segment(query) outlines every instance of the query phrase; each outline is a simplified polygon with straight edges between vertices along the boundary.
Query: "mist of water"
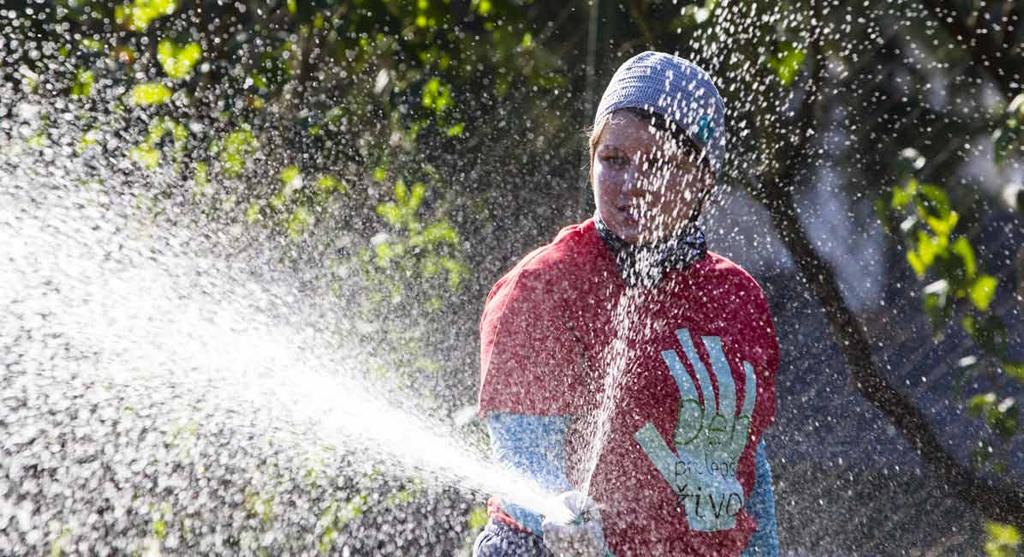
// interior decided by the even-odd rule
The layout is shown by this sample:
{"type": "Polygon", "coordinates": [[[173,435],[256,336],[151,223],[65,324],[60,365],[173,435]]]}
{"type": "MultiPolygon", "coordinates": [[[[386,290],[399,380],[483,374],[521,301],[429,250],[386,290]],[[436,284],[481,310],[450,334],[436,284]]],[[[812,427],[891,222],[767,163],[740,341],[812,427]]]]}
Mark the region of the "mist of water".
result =
{"type": "Polygon", "coordinates": [[[4,341],[11,390],[42,396],[51,388],[73,388],[75,376],[98,390],[118,386],[130,389],[135,407],[145,407],[170,393],[182,408],[199,399],[221,417],[230,417],[233,429],[301,447],[327,446],[363,460],[379,461],[388,473],[483,494],[500,494],[522,505],[543,510],[549,497],[535,483],[491,462],[440,422],[385,400],[363,374],[364,352],[354,345],[349,331],[360,324],[326,292],[298,291],[287,273],[266,271],[260,258],[226,257],[225,234],[212,227],[202,230],[153,214],[142,187],[130,186],[109,175],[101,184],[80,183],[74,160],[50,167],[12,147],[0,166],[8,171],[0,178],[0,336],[4,341]]]}

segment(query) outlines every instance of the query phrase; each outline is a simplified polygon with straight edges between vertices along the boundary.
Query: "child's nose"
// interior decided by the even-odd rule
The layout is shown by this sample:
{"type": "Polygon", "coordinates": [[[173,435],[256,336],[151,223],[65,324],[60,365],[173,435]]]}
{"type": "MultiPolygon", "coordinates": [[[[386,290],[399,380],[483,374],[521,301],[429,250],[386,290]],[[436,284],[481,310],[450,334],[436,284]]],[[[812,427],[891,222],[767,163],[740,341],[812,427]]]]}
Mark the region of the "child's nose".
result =
{"type": "Polygon", "coordinates": [[[643,194],[643,185],[641,181],[644,177],[643,173],[638,171],[635,166],[631,166],[627,171],[624,176],[622,191],[623,194],[629,196],[638,196],[643,194]]]}

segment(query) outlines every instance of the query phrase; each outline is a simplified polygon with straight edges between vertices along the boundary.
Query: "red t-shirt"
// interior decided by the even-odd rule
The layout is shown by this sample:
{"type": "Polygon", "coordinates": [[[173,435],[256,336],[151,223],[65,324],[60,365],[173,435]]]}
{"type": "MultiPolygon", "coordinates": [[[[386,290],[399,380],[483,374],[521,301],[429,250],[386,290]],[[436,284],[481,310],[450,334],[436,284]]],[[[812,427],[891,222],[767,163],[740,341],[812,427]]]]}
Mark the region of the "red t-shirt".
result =
{"type": "Polygon", "coordinates": [[[616,555],[739,555],[756,528],[753,518],[730,499],[730,514],[735,513],[735,527],[714,531],[690,530],[685,503],[634,436],[651,423],[669,448],[677,450],[673,436],[680,418],[681,367],[674,378],[667,364],[674,351],[712,416],[715,405],[700,388],[701,379],[712,381],[716,401],[721,399],[715,370],[722,371],[726,360],[735,385],[735,415],[744,407],[746,362],[756,378],[756,396],[750,420],[749,439],[743,447],[734,469],[704,461],[708,473],[731,471],[742,488],[744,501],[750,497],[754,483],[754,450],[765,428],[775,420],[774,378],[779,364],[778,346],[767,303],[759,284],[738,265],[713,252],[685,269],[668,270],[654,289],[626,289],[613,256],[598,234],[593,219],[563,228],[552,242],[531,252],[495,284],[488,296],[480,323],[481,357],[480,416],[493,412],[571,416],[566,455],[570,482],[580,487],[586,473],[587,445],[594,432],[592,420],[600,406],[609,370],[619,366],[618,393],[608,420],[608,433],[592,475],[589,493],[600,507],[607,544],[616,555]],[[703,363],[703,374],[686,355],[679,332],[686,331],[692,339],[691,353],[703,363]],[[707,336],[720,339],[724,360],[709,355],[707,336]]]}

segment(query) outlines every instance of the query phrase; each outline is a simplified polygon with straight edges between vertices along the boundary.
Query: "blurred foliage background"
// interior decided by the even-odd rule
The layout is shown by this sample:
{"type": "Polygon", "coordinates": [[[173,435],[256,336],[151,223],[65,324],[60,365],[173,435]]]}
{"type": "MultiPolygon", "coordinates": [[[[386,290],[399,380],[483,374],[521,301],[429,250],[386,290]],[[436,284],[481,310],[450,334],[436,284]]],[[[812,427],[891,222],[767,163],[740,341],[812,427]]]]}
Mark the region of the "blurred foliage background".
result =
{"type": "MultiPolygon", "coordinates": [[[[594,211],[587,183],[585,132],[604,84],[621,61],[646,48],[676,52],[710,69],[728,100],[730,145],[719,199],[739,194],[763,207],[779,254],[822,316],[851,385],[878,410],[877,422],[893,425],[930,471],[924,477],[984,516],[984,551],[993,556],[1018,553],[1024,518],[1024,480],[1011,464],[1019,459],[1019,398],[1024,377],[1020,345],[1022,252],[986,254],[979,243],[993,215],[1019,240],[1024,112],[1021,4],[1013,1],[661,1],[541,2],[526,0],[304,1],[72,0],[12,1],[0,9],[3,60],[0,134],[40,150],[71,144],[79,157],[107,164],[127,180],[152,180],[158,196],[188,203],[210,219],[258,229],[277,249],[283,265],[327,276],[338,299],[354,304],[354,332],[372,355],[369,373],[392,387],[395,399],[447,417],[474,401],[477,361],[476,323],[487,289],[523,254],[594,211]],[[823,169],[844,176],[834,195],[872,204],[871,234],[884,235],[887,257],[872,263],[892,273],[906,306],[926,318],[931,328],[917,342],[927,344],[953,331],[967,336],[969,349],[939,371],[950,383],[946,399],[985,426],[978,436],[955,441],[973,452],[969,460],[955,458],[895,376],[884,372],[872,338],[884,328],[875,311],[855,308],[845,299],[835,267],[801,217],[800,199],[821,177],[823,169]],[[19,117],[27,102],[41,108],[42,116],[28,124],[19,117]]],[[[371,506],[368,489],[319,509],[318,552],[338,550],[347,524],[371,506]]],[[[481,526],[481,509],[450,493],[469,517],[431,547],[449,553],[481,526]]],[[[811,510],[783,505],[779,509],[783,544],[811,510]]],[[[243,505],[266,522],[274,518],[266,494],[247,494],[243,505]]],[[[896,554],[903,550],[878,541],[870,550],[896,554]]],[[[405,485],[392,503],[415,499],[405,485]]],[[[709,218],[728,223],[724,209],[709,218]]]]}

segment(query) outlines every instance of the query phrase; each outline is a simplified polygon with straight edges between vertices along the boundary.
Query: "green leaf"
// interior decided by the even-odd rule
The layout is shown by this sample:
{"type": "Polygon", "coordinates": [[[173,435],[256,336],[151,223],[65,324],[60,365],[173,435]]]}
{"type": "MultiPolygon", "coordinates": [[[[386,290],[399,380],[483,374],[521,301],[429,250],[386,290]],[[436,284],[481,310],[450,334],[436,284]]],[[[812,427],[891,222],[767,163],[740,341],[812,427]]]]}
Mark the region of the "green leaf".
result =
{"type": "Polygon", "coordinates": [[[135,0],[130,3],[115,7],[115,19],[117,23],[131,30],[141,32],[145,30],[153,20],[174,13],[177,6],[175,0],[135,0]]]}
{"type": "Polygon", "coordinates": [[[154,520],[152,527],[152,531],[155,537],[161,540],[166,537],[167,529],[166,521],[162,518],[158,518],[154,520]]]}
{"type": "Polygon", "coordinates": [[[348,188],[346,184],[342,182],[333,176],[326,174],[319,177],[316,183],[317,190],[323,194],[340,193],[346,192],[348,188]]]}
{"type": "Polygon", "coordinates": [[[1024,384],[1024,362],[1017,362],[1003,361],[1000,365],[1005,373],[1018,382],[1024,384]]]}
{"type": "Polygon", "coordinates": [[[77,152],[80,154],[92,147],[98,145],[98,139],[102,136],[98,129],[90,129],[82,135],[79,143],[76,148],[77,152]]]}
{"type": "Polygon", "coordinates": [[[916,249],[908,252],[907,256],[909,261],[919,278],[923,278],[925,274],[938,257],[944,256],[947,249],[948,239],[928,235],[923,231],[918,231],[916,249]]]}
{"type": "Polygon", "coordinates": [[[480,504],[472,509],[468,517],[468,529],[472,532],[478,531],[484,527],[488,520],[488,515],[486,507],[480,504]]]}
{"type": "Polygon", "coordinates": [[[438,221],[429,225],[423,230],[422,235],[426,243],[434,245],[444,243],[453,244],[458,244],[458,235],[454,228],[446,221],[438,221]]]}
{"type": "Polygon", "coordinates": [[[921,206],[931,215],[940,217],[944,217],[950,213],[951,209],[951,204],[947,193],[941,188],[937,186],[929,184],[921,184],[918,191],[922,199],[921,206]]]}
{"type": "Polygon", "coordinates": [[[49,553],[50,557],[61,557],[65,549],[65,546],[69,545],[70,538],[73,530],[68,526],[62,526],[59,534],[56,538],[52,540],[49,553]]]}
{"type": "Polygon", "coordinates": [[[469,270],[465,264],[452,258],[444,257],[441,260],[442,267],[448,272],[448,279],[449,288],[453,290],[457,290],[461,284],[464,277],[468,275],[469,270]]]}
{"type": "Polygon", "coordinates": [[[898,209],[907,206],[913,201],[917,191],[918,183],[916,179],[910,178],[904,187],[894,186],[892,190],[890,206],[894,209],[898,209]]]}
{"type": "Polygon", "coordinates": [[[403,180],[397,180],[394,187],[394,192],[395,198],[399,204],[405,204],[408,197],[408,189],[403,180]]]}
{"type": "Polygon", "coordinates": [[[988,311],[991,303],[994,297],[998,281],[993,275],[983,274],[975,279],[969,288],[969,296],[974,306],[981,311],[988,311]]]}
{"type": "Polygon", "coordinates": [[[144,167],[151,170],[158,166],[161,159],[161,155],[159,150],[153,146],[147,143],[143,143],[130,149],[129,154],[132,160],[137,162],[144,167]]]}
{"type": "Polygon", "coordinates": [[[401,225],[403,219],[402,216],[402,212],[398,206],[393,203],[384,203],[378,205],[375,209],[376,213],[383,218],[389,225],[397,227],[401,225]]]}
{"type": "Polygon", "coordinates": [[[472,0],[472,5],[476,12],[480,15],[485,17],[491,13],[493,7],[491,0],[472,0]]]}
{"type": "Polygon", "coordinates": [[[996,397],[995,393],[991,392],[986,392],[988,393],[978,394],[973,396],[968,399],[967,406],[968,413],[971,417],[978,418],[984,415],[989,407],[990,407],[995,403],[996,397]]]}
{"type": "Polygon", "coordinates": [[[252,224],[256,222],[261,219],[260,208],[259,204],[256,202],[252,202],[247,208],[245,212],[245,218],[248,223],[252,224]]]}
{"type": "Polygon", "coordinates": [[[1005,343],[1007,334],[1006,327],[1002,320],[997,316],[990,313],[979,315],[980,319],[972,319],[972,326],[969,328],[965,326],[965,330],[969,332],[976,343],[985,351],[991,354],[996,354],[1005,349],[1005,343]]]}
{"type": "Polygon", "coordinates": [[[768,60],[769,66],[774,70],[776,75],[784,86],[790,86],[799,73],[807,52],[790,43],[783,43],[780,47],[777,55],[768,60]]]}
{"type": "Polygon", "coordinates": [[[281,170],[279,177],[282,183],[287,187],[295,188],[298,181],[299,183],[302,179],[301,172],[298,166],[294,165],[290,165],[281,170]]]}
{"type": "Polygon", "coordinates": [[[209,187],[209,178],[208,173],[209,167],[208,163],[200,161],[195,163],[194,168],[193,185],[194,183],[194,193],[197,195],[202,195],[206,193],[209,187]]]}
{"type": "Polygon", "coordinates": [[[945,215],[937,216],[925,215],[925,221],[937,236],[941,238],[948,238],[958,222],[959,216],[957,212],[953,211],[949,211],[945,215]]]}
{"type": "Polygon", "coordinates": [[[229,177],[237,177],[242,173],[249,159],[258,146],[255,136],[248,128],[239,128],[229,133],[215,149],[220,154],[219,158],[223,166],[225,174],[229,177]]]}
{"type": "Polygon", "coordinates": [[[202,56],[202,50],[200,44],[192,42],[180,46],[167,38],[159,42],[157,57],[165,73],[173,80],[180,80],[188,78],[191,74],[195,66],[202,56]]]}
{"type": "Polygon", "coordinates": [[[77,69],[76,72],[75,79],[71,91],[71,95],[77,97],[87,97],[91,95],[94,83],[94,73],[90,70],[77,69]]]}
{"type": "Polygon", "coordinates": [[[89,37],[86,37],[81,40],[80,44],[82,45],[83,49],[94,52],[99,52],[103,50],[103,43],[93,38],[89,37]]]}
{"type": "Polygon", "coordinates": [[[305,234],[309,229],[313,222],[313,218],[308,209],[304,206],[297,206],[287,221],[287,232],[292,239],[297,239],[305,234]]]}
{"type": "Polygon", "coordinates": [[[985,526],[986,535],[985,550],[987,557],[1014,557],[1018,555],[1021,547],[1021,534],[1014,526],[990,521],[986,521],[985,526]]]}
{"type": "Polygon", "coordinates": [[[443,84],[438,78],[434,77],[429,80],[424,87],[421,96],[421,103],[423,107],[433,110],[435,113],[440,114],[452,105],[451,92],[450,86],[443,84]]]}
{"type": "Polygon", "coordinates": [[[966,280],[970,281],[974,280],[977,270],[976,258],[972,247],[970,243],[965,237],[961,236],[951,245],[951,251],[961,259],[966,280]]]}
{"type": "Polygon", "coordinates": [[[458,123],[449,127],[446,134],[450,137],[461,136],[464,130],[464,123],[458,123]]]}
{"type": "Polygon", "coordinates": [[[415,182],[413,186],[409,200],[406,206],[411,212],[415,212],[420,207],[426,191],[426,187],[424,183],[420,182],[415,182]]]}
{"type": "Polygon", "coordinates": [[[129,94],[130,102],[135,105],[140,106],[148,106],[161,104],[169,100],[172,95],[172,90],[163,84],[157,83],[145,83],[134,86],[129,94]]]}

